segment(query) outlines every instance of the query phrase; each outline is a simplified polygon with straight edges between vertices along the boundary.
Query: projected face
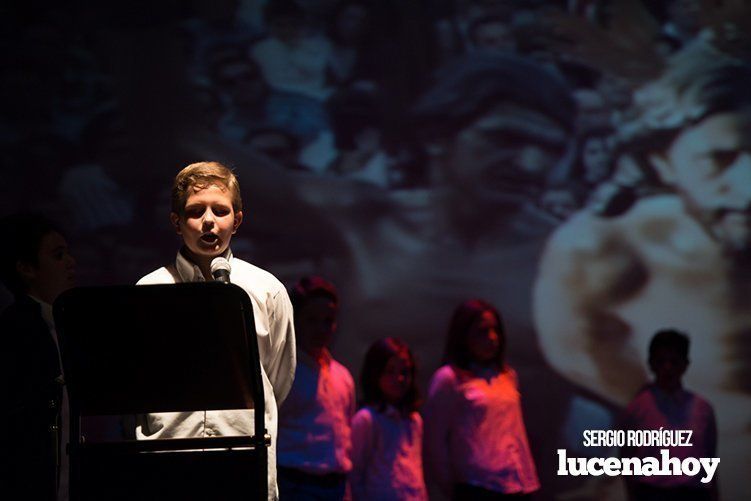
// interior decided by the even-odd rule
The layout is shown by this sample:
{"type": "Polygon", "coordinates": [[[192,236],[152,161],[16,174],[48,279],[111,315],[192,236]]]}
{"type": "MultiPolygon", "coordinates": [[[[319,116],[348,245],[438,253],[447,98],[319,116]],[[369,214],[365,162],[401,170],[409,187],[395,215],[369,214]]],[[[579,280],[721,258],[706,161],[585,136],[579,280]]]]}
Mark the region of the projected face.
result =
{"type": "Polygon", "coordinates": [[[488,22],[478,25],[473,35],[474,42],[477,48],[493,51],[511,51],[515,49],[515,42],[513,34],[509,28],[503,23],[499,21],[497,22],[488,22]]]}
{"type": "Polygon", "coordinates": [[[503,103],[493,107],[459,132],[452,143],[447,169],[452,184],[479,203],[508,203],[509,199],[540,190],[548,175],[564,153],[567,137],[566,131],[551,118],[535,110],[511,103],[503,103]]]}
{"type": "Polygon", "coordinates": [[[346,44],[355,44],[361,39],[367,28],[368,12],[364,6],[354,2],[345,7],[340,11],[336,20],[336,27],[337,33],[342,41],[346,44]]]}
{"type": "Polygon", "coordinates": [[[741,251],[751,249],[751,134],[751,111],[712,115],[698,124],[683,131],[673,142],[663,157],[653,159],[664,180],[675,187],[683,198],[688,210],[702,222],[714,238],[720,241],[725,248],[731,251],[741,251]]]}
{"type": "Polygon", "coordinates": [[[252,106],[256,105],[263,100],[266,94],[266,87],[262,77],[257,67],[249,62],[244,60],[239,59],[234,61],[227,62],[217,69],[217,74],[215,78],[220,89],[225,89],[227,93],[231,96],[234,103],[240,106],[252,106]]]}
{"type": "Polygon", "coordinates": [[[587,139],[584,143],[582,150],[582,162],[584,169],[584,177],[587,182],[593,184],[604,180],[609,174],[611,157],[606,137],[600,137],[594,136],[587,139]]]}

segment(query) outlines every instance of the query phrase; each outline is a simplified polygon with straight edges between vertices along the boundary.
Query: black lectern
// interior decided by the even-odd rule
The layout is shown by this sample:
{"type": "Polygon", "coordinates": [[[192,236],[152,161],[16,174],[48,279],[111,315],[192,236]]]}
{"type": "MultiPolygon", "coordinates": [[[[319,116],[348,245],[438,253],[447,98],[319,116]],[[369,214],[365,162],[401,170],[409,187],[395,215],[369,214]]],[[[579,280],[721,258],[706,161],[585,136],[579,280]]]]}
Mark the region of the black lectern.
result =
{"type": "Polygon", "coordinates": [[[267,499],[267,447],[270,443],[264,427],[264,394],[252,306],[248,295],[237,285],[216,283],[76,288],[66,292],[55,302],[54,311],[70,404],[70,431],[71,499],[76,500],[118,500],[267,499]],[[80,421],[90,416],[113,416],[168,412],[217,410],[224,409],[254,409],[253,436],[87,442],[80,421]]]}

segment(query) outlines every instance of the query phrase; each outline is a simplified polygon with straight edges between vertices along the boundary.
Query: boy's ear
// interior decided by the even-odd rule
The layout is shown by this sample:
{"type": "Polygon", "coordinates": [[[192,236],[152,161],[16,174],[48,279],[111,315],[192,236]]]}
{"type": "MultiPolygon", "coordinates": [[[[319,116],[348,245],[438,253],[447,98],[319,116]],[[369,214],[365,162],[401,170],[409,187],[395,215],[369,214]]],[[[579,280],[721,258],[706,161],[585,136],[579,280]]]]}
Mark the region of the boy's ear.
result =
{"type": "Polygon", "coordinates": [[[178,214],[174,212],[170,212],[170,220],[175,229],[176,233],[181,236],[181,232],[179,223],[179,219],[180,219],[178,214]]]}
{"type": "Polygon", "coordinates": [[[36,275],[36,268],[29,263],[22,261],[17,261],[15,266],[17,273],[21,276],[24,281],[32,280],[36,275]]]}
{"type": "Polygon", "coordinates": [[[232,234],[235,234],[237,230],[242,222],[243,218],[243,211],[239,211],[235,213],[234,217],[233,226],[233,230],[232,234]]]}

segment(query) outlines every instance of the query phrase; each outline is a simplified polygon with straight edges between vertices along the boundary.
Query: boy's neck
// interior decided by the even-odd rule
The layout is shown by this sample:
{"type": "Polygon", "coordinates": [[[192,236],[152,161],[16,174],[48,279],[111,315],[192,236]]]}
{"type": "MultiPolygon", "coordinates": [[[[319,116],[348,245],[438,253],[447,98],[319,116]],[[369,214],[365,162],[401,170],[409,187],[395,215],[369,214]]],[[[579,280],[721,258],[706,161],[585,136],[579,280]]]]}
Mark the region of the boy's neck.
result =
{"type": "Polygon", "coordinates": [[[206,256],[197,256],[190,251],[187,247],[183,247],[181,252],[186,259],[197,266],[200,270],[203,276],[206,281],[212,281],[213,277],[211,273],[211,262],[216,256],[212,257],[206,256]]]}
{"type": "Polygon", "coordinates": [[[301,347],[303,352],[308,356],[314,360],[320,363],[328,358],[327,356],[328,352],[327,347],[301,347]]]}
{"type": "Polygon", "coordinates": [[[42,287],[31,284],[27,289],[26,292],[27,295],[32,297],[37,300],[45,303],[51,305],[55,302],[56,296],[54,296],[42,287]]]}
{"type": "Polygon", "coordinates": [[[669,394],[673,394],[677,393],[683,389],[682,383],[679,380],[677,383],[673,382],[667,382],[655,381],[655,386],[665,393],[669,394]]]}

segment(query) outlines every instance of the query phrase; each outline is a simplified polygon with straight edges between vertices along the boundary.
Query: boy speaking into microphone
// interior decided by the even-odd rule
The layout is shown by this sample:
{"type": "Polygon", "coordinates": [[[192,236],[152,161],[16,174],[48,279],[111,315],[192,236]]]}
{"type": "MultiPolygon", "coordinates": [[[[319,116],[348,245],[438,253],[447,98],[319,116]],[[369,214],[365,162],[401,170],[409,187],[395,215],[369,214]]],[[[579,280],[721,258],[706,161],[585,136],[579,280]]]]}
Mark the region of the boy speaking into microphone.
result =
{"type": "MultiPolygon", "coordinates": [[[[187,166],[176,175],[172,191],[170,219],[177,233],[183,240],[183,245],[177,254],[175,262],[154,271],[138,281],[138,285],[212,281],[210,280],[230,281],[245,290],[251,300],[255,320],[265,398],[265,425],[272,440],[268,453],[269,499],[277,499],[276,464],[276,451],[278,407],[287,395],[292,385],[296,363],[293,311],[286,289],[271,273],[233,256],[230,247],[230,242],[243,220],[242,203],[238,181],[230,169],[217,162],[199,162],[187,166]]],[[[253,435],[253,409],[156,413],[139,416],[136,431],[137,439],[185,438],[215,436],[253,435]]],[[[197,312],[186,311],[185,315],[202,314],[197,312]]]]}

